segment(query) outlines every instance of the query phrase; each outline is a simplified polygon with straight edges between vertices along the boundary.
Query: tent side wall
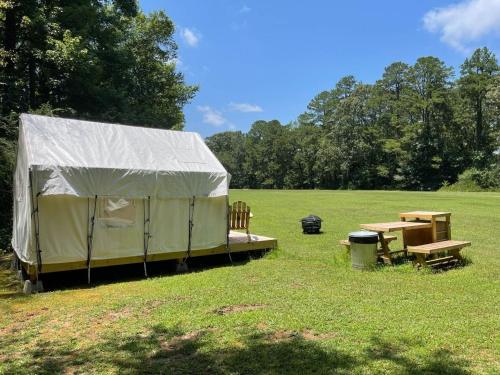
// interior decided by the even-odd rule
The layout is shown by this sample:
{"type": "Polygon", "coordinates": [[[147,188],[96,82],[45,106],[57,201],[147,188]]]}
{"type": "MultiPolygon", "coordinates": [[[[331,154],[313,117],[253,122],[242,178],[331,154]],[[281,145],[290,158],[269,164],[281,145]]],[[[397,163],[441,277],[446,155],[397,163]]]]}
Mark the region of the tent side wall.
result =
{"type": "Polygon", "coordinates": [[[105,260],[128,258],[130,262],[142,262],[146,243],[151,259],[165,258],[166,253],[178,260],[188,254],[188,249],[201,255],[203,250],[219,248],[225,249],[227,238],[227,198],[230,176],[198,134],[181,132],[22,114],[20,118],[19,145],[15,177],[13,247],[25,266],[29,264],[31,273],[45,272],[43,266],[53,264],[61,267],[46,268],[63,270],[70,262],[77,268],[92,266],[92,261],[101,264],[120,263],[105,260]]]}
{"type": "Polygon", "coordinates": [[[19,129],[19,133],[16,164],[13,185],[13,223],[12,246],[19,259],[26,263],[33,264],[36,262],[36,256],[34,252],[34,245],[32,226],[33,228],[32,214],[32,206],[29,173],[29,165],[28,148],[23,127],[21,122],[19,129]]]}
{"type": "MultiPolygon", "coordinates": [[[[160,199],[151,199],[149,203],[150,214],[147,213],[148,203],[147,199],[132,199],[99,197],[95,205],[95,222],[93,240],[92,260],[114,259],[144,255],[144,221],[147,216],[150,220],[149,232],[150,236],[148,254],[159,254],[173,252],[187,252],[189,239],[189,221],[190,199],[184,198],[160,199]]],[[[61,196],[39,196],[40,242],[42,253],[42,264],[54,264],[87,261],[87,236],[90,219],[94,212],[94,199],[60,195],[61,196]]],[[[214,248],[226,243],[226,196],[212,198],[195,198],[191,247],[193,253],[198,250],[214,248]]]]}

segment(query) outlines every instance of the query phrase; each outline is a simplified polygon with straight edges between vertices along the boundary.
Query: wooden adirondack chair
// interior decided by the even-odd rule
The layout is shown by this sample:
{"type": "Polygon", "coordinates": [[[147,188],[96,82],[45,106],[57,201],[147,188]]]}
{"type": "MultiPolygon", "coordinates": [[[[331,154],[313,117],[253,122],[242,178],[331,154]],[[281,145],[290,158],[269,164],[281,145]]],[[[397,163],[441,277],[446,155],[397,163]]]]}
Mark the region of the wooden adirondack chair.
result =
{"type": "Polygon", "coordinates": [[[251,235],[250,237],[249,227],[251,215],[250,207],[246,203],[241,201],[237,201],[230,205],[228,210],[229,218],[229,230],[245,230],[247,235],[248,241],[249,243],[251,240],[251,235]]]}

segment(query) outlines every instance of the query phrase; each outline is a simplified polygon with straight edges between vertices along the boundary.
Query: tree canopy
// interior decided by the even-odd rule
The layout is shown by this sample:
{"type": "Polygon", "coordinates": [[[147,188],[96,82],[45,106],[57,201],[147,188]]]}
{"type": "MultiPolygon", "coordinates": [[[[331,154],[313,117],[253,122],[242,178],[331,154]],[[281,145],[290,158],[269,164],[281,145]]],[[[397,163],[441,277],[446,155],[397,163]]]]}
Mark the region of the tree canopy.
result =
{"type": "Polygon", "coordinates": [[[175,27],[170,18],[162,11],[145,14],[139,9],[135,0],[21,0],[0,0],[0,223],[0,248],[6,245],[10,236],[12,172],[15,157],[14,153],[17,136],[17,120],[20,113],[27,112],[172,129],[182,129],[184,124],[183,106],[195,96],[198,87],[185,84],[183,74],[176,70],[177,47],[173,38],[175,27]]]}
{"type": "Polygon", "coordinates": [[[134,0],[98,1],[79,0],[71,1],[46,1],[24,0],[20,1],[0,1],[0,32],[4,45],[0,48],[1,108],[3,115],[35,110],[44,105],[63,114],[90,119],[181,129],[183,125],[182,107],[195,95],[196,87],[184,85],[183,75],[175,70],[176,45],[173,39],[174,25],[164,12],[156,12],[146,15],[139,10],[134,0]]]}
{"type": "Polygon", "coordinates": [[[436,57],[421,57],[412,65],[402,62],[396,62],[386,67],[382,77],[373,84],[360,83],[354,76],[343,77],[329,90],[322,91],[310,101],[305,112],[292,123],[284,125],[275,120],[255,122],[248,133],[228,132],[217,134],[207,139],[208,144],[233,176],[232,187],[267,188],[394,189],[435,190],[444,185],[455,182],[460,174],[470,167],[476,170],[473,174],[479,182],[488,185],[500,179],[498,160],[500,149],[500,110],[499,91],[500,69],[494,54],[486,48],[480,48],[464,61],[459,78],[455,79],[454,70],[436,57]]]}

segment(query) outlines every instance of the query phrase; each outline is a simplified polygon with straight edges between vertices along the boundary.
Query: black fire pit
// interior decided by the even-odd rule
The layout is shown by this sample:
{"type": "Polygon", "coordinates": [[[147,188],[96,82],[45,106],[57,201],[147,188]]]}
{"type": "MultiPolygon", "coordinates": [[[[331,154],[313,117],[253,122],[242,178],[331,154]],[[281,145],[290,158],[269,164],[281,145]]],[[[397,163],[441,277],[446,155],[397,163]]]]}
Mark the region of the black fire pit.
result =
{"type": "Polygon", "coordinates": [[[303,232],[305,234],[316,234],[320,233],[322,219],[319,217],[315,215],[309,215],[301,220],[303,232]]]}

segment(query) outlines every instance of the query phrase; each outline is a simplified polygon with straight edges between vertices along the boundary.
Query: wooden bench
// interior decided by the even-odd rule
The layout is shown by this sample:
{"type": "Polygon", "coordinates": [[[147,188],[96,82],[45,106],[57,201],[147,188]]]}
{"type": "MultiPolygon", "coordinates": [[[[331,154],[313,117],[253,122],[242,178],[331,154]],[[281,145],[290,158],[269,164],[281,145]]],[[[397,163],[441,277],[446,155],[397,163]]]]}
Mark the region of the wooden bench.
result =
{"type": "MultiPolygon", "coordinates": [[[[384,235],[384,240],[385,240],[387,244],[397,239],[397,237],[393,235],[384,235]]],[[[343,240],[339,241],[339,244],[345,246],[348,252],[349,250],[350,252],[350,247],[351,245],[349,240],[343,240]]]]}
{"type": "Polygon", "coordinates": [[[408,246],[407,251],[410,253],[414,253],[416,257],[415,263],[420,266],[434,266],[455,263],[462,260],[460,253],[460,249],[471,245],[470,241],[447,240],[416,246],[408,246]],[[426,259],[439,254],[447,252],[447,256],[438,257],[433,259],[426,259]]]}

